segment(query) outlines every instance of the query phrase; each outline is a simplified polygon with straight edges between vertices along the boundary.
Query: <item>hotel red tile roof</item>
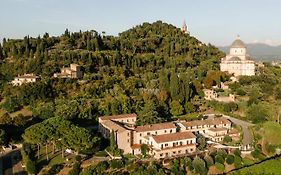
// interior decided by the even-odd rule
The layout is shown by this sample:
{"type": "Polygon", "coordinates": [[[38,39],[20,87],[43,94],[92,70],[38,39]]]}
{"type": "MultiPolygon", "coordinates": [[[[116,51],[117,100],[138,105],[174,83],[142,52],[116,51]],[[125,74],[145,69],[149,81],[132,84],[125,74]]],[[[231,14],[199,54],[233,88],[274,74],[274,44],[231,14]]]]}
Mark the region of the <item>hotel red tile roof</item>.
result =
{"type": "Polygon", "coordinates": [[[141,148],[141,144],[134,144],[130,147],[133,149],[140,149],[141,148]]]}
{"type": "Polygon", "coordinates": [[[174,133],[161,135],[152,136],[152,137],[157,143],[161,143],[174,141],[181,140],[196,138],[196,136],[191,132],[176,132],[178,133],[174,133]]]}
{"type": "Polygon", "coordinates": [[[177,128],[175,124],[172,122],[164,122],[166,123],[150,124],[151,125],[137,126],[135,129],[135,131],[139,132],[154,131],[168,129],[173,129],[177,128]]]}
{"type": "Polygon", "coordinates": [[[211,125],[226,124],[231,124],[231,123],[228,119],[221,117],[212,119],[201,120],[197,120],[186,122],[182,122],[182,124],[186,127],[196,126],[211,125]]]}
{"type": "Polygon", "coordinates": [[[133,113],[134,114],[125,114],[117,115],[107,116],[103,116],[99,117],[100,119],[105,120],[119,119],[126,118],[136,118],[137,116],[137,115],[133,113]]]}

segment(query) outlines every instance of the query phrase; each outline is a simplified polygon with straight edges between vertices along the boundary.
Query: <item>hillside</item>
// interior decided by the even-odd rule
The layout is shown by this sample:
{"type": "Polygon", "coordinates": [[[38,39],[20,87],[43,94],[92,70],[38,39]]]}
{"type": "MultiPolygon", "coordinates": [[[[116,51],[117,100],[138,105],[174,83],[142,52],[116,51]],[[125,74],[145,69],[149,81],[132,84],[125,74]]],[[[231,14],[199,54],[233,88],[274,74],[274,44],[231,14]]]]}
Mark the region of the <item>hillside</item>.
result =
{"type": "MultiPolygon", "coordinates": [[[[252,43],[250,44],[246,44],[247,48],[247,52],[254,58],[257,60],[265,61],[280,60],[281,58],[281,46],[271,46],[266,44],[258,43],[252,43]]],[[[226,53],[230,52],[229,51],[229,47],[231,46],[227,46],[223,47],[219,47],[219,49],[226,53]]]]}
{"type": "MultiPolygon", "coordinates": [[[[166,120],[172,115],[176,115],[170,113],[170,103],[174,100],[173,107],[181,109],[175,114],[180,115],[188,112],[189,108],[185,107],[201,91],[201,83],[207,74],[209,70],[218,70],[218,58],[222,57],[223,53],[213,46],[204,44],[195,38],[181,32],[180,28],[159,21],[152,23],[144,23],[121,33],[118,37],[108,36],[102,36],[94,30],[82,32],[71,32],[67,30],[60,37],[52,37],[47,33],[42,37],[32,38],[28,36],[21,39],[3,39],[0,67],[1,71],[1,83],[0,90],[4,103],[0,106],[10,113],[19,110],[24,107],[28,107],[33,112],[33,117],[43,119],[62,115],[67,119],[89,120],[96,121],[96,117],[102,115],[129,113],[134,112],[138,113],[145,108],[156,112],[154,117],[160,120],[166,120]],[[63,66],[69,66],[70,63],[77,63],[83,67],[84,74],[83,81],[78,81],[74,79],[58,79],[52,78],[54,72],[59,72],[63,66]],[[17,74],[33,73],[42,77],[40,82],[33,84],[25,84],[19,87],[12,87],[9,83],[17,74]]],[[[151,119],[144,119],[144,123],[155,121],[151,119]]]]}

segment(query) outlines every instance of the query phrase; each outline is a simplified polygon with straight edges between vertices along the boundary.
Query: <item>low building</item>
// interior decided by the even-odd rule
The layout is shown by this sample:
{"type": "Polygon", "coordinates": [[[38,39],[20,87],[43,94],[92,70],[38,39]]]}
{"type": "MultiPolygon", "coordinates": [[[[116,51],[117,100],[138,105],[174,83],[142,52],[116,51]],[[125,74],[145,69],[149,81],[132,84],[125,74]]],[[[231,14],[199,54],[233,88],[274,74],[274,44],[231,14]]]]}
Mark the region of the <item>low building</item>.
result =
{"type": "Polygon", "coordinates": [[[181,127],[180,131],[185,132],[183,131],[197,133],[201,134],[205,137],[213,141],[217,141],[218,142],[222,141],[225,136],[228,135],[229,131],[232,131],[232,126],[231,128],[232,123],[227,119],[222,117],[220,117],[216,118],[203,120],[197,120],[186,122],[180,122],[179,126],[181,127]]]}
{"type": "Polygon", "coordinates": [[[149,144],[152,149],[151,154],[154,158],[158,159],[172,157],[176,157],[180,156],[194,153],[196,150],[196,136],[191,132],[177,132],[175,133],[161,135],[153,136],[152,135],[149,139],[149,144]]]}
{"type": "Polygon", "coordinates": [[[83,73],[81,69],[81,66],[77,64],[70,64],[70,67],[67,67],[61,68],[61,72],[59,73],[55,73],[54,76],[56,78],[77,78],[79,79],[83,77],[83,73]]]}
{"type": "Polygon", "coordinates": [[[14,86],[20,86],[25,83],[34,83],[40,78],[34,74],[25,74],[23,75],[17,75],[19,76],[15,77],[13,81],[11,81],[11,84],[14,86]]]}
{"type": "Polygon", "coordinates": [[[166,123],[150,124],[151,125],[138,126],[133,130],[135,130],[134,135],[134,143],[141,144],[148,144],[149,138],[151,136],[162,135],[167,134],[176,133],[176,125],[172,122],[164,122],[166,123]]]}
{"type": "Polygon", "coordinates": [[[203,120],[196,120],[187,122],[185,121],[167,122],[155,124],[151,124],[140,126],[134,126],[137,119],[137,114],[126,114],[122,115],[104,116],[99,117],[99,130],[105,138],[110,138],[113,131],[118,148],[123,150],[124,154],[130,153],[136,155],[141,153],[141,147],[143,144],[147,145],[149,149],[148,154],[157,159],[176,157],[185,155],[194,154],[196,151],[196,137],[195,135],[199,133],[213,141],[222,141],[225,135],[232,133],[235,134],[231,128],[231,123],[228,119],[221,117],[203,120]]]}
{"type": "Polygon", "coordinates": [[[145,144],[149,146],[150,149],[149,154],[153,155],[156,158],[161,158],[182,155],[188,153],[192,153],[196,151],[196,138],[191,132],[187,132],[183,133],[177,132],[177,125],[172,122],[168,122],[155,124],[151,124],[140,126],[135,126],[136,118],[136,114],[126,114],[122,115],[105,116],[99,117],[99,130],[105,138],[109,138],[113,131],[119,149],[122,149],[125,154],[130,153],[135,154],[133,155],[141,154],[141,145],[145,144]]]}
{"type": "Polygon", "coordinates": [[[211,128],[207,130],[206,131],[205,137],[206,135],[208,139],[209,137],[210,139],[211,140],[215,142],[218,142],[223,141],[224,137],[227,135],[228,131],[228,129],[226,128],[211,128]]]}
{"type": "Polygon", "coordinates": [[[103,116],[99,117],[99,122],[101,123],[102,121],[111,120],[122,123],[131,125],[135,125],[136,119],[137,119],[137,115],[135,114],[125,114],[121,115],[117,115],[107,116],[103,116]]]}
{"type": "Polygon", "coordinates": [[[206,133],[206,130],[213,128],[225,128],[230,129],[231,127],[231,123],[228,119],[221,117],[217,117],[217,118],[202,120],[196,120],[185,122],[181,122],[180,128],[181,126],[181,131],[189,131],[193,132],[206,133]]]}
{"type": "Polygon", "coordinates": [[[118,148],[123,150],[124,154],[131,153],[132,153],[132,148],[130,147],[134,144],[132,139],[133,137],[133,129],[131,128],[134,124],[136,120],[136,114],[127,114],[123,115],[119,115],[107,116],[99,117],[99,132],[106,138],[110,138],[112,132],[114,132],[115,139],[117,144],[118,148]]]}
{"type": "Polygon", "coordinates": [[[218,97],[218,95],[214,90],[210,89],[203,89],[204,94],[204,98],[207,100],[211,100],[219,98],[218,97]]]}
{"type": "Polygon", "coordinates": [[[234,94],[229,94],[229,96],[220,96],[214,91],[216,90],[210,89],[203,89],[204,95],[204,99],[207,100],[213,100],[221,102],[229,103],[230,102],[235,102],[235,98],[236,98],[234,94]]]}

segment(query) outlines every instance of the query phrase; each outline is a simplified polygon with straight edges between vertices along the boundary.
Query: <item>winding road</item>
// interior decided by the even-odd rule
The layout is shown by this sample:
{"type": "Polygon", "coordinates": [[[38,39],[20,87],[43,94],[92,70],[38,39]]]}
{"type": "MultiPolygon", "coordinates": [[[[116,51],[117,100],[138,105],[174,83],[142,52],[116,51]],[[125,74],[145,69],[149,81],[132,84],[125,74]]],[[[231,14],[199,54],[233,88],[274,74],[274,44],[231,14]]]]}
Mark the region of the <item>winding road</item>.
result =
{"type": "Polygon", "coordinates": [[[222,116],[228,119],[234,123],[234,124],[239,125],[242,127],[243,133],[243,138],[242,142],[243,146],[246,146],[251,144],[253,140],[252,136],[248,128],[250,126],[254,126],[254,124],[248,122],[235,118],[225,115],[222,116]]]}

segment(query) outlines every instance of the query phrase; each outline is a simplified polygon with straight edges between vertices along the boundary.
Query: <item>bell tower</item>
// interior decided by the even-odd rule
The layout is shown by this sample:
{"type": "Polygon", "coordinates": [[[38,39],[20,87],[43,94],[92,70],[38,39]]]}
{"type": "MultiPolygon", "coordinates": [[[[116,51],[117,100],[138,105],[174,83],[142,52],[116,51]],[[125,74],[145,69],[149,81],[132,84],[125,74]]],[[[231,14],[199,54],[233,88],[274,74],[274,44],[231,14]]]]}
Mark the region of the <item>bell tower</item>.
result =
{"type": "Polygon", "coordinates": [[[188,28],[186,24],[186,21],[184,20],[181,30],[183,33],[188,33],[189,34],[188,28]]]}

